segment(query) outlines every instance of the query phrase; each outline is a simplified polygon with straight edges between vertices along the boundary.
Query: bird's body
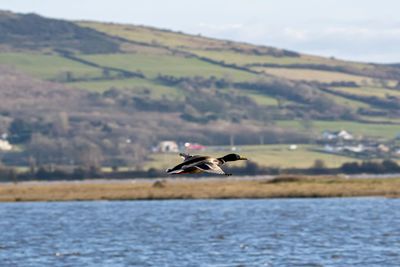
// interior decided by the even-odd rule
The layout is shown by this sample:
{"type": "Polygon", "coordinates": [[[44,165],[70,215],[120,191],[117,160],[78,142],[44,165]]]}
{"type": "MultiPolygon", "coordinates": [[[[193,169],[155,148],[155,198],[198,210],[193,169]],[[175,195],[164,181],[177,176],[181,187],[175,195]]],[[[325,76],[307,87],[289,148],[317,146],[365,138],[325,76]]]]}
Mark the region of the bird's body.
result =
{"type": "Polygon", "coordinates": [[[224,175],[231,175],[224,172],[221,168],[222,165],[228,161],[245,160],[247,158],[243,158],[236,154],[230,154],[220,158],[216,158],[208,156],[204,156],[196,155],[192,156],[190,155],[181,153],[180,155],[184,158],[185,161],[171,169],[168,169],[167,172],[169,174],[189,174],[205,172],[210,173],[224,175]]]}

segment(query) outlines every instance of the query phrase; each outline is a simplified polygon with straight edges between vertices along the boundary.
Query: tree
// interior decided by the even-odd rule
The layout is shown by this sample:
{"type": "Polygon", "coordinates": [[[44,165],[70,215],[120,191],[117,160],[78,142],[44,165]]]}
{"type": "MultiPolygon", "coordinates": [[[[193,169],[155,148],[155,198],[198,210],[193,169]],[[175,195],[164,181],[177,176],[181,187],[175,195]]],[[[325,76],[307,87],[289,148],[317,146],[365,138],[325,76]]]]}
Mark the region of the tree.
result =
{"type": "Polygon", "coordinates": [[[33,129],[33,128],[32,124],[25,120],[17,118],[13,120],[9,127],[10,138],[9,139],[11,143],[16,144],[26,143],[26,142],[30,141],[32,135],[33,129]]]}
{"type": "Polygon", "coordinates": [[[55,134],[55,135],[59,136],[60,135],[65,135],[68,131],[70,126],[69,125],[69,117],[67,113],[65,112],[60,112],[56,117],[53,122],[52,124],[53,126],[53,130],[55,134]]]}
{"type": "Polygon", "coordinates": [[[56,163],[60,162],[60,158],[62,157],[62,152],[59,148],[56,141],[52,140],[47,137],[40,134],[33,134],[32,139],[26,148],[33,162],[39,166],[52,163],[56,163]]]}
{"type": "Polygon", "coordinates": [[[312,168],[318,170],[322,170],[326,168],[326,165],[324,161],[320,159],[316,159],[314,162],[314,163],[312,168]]]}
{"type": "Polygon", "coordinates": [[[87,168],[96,168],[101,167],[102,162],[103,158],[101,148],[100,150],[99,146],[94,143],[87,141],[85,141],[80,144],[80,147],[75,148],[78,154],[74,157],[80,160],[81,165],[87,168]]]}

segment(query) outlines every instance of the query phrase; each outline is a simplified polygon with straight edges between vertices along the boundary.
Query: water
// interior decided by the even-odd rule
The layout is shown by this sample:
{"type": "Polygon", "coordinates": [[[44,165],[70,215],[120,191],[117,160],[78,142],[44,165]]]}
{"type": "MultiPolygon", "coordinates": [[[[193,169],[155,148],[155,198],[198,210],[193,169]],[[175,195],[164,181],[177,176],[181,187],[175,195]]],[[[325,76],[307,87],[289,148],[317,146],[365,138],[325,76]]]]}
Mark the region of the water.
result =
{"type": "Polygon", "coordinates": [[[264,200],[203,200],[167,201],[102,202],[7,203],[0,205],[0,266],[204,266],[400,266],[400,200],[379,198],[347,198],[345,199],[286,199],[264,200]]]}

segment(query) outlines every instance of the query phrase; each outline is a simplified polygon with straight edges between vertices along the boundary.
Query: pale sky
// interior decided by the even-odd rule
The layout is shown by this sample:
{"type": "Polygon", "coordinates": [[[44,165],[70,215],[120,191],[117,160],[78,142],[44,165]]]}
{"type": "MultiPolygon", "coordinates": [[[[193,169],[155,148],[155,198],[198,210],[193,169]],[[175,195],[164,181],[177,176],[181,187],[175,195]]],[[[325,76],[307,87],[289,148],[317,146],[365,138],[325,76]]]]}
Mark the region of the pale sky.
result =
{"type": "Polygon", "coordinates": [[[222,39],[227,39],[278,47],[306,53],[360,61],[393,63],[400,62],[400,0],[394,0],[229,0],[201,0],[196,1],[184,0],[116,0],[110,1],[96,0],[0,0],[0,9],[23,13],[32,12],[54,18],[95,20],[102,21],[128,23],[152,26],[222,39]]]}

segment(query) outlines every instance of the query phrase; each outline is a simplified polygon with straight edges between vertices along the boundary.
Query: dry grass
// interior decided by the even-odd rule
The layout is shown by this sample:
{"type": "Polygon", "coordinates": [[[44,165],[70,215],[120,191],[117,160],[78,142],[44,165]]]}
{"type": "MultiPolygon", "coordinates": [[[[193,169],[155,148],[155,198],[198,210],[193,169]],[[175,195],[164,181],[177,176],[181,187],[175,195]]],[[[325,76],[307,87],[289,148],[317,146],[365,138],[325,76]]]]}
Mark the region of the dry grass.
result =
{"type": "Polygon", "coordinates": [[[397,89],[394,90],[386,89],[378,87],[338,87],[334,88],[331,88],[332,90],[344,93],[362,96],[373,97],[386,98],[387,96],[391,96],[400,97],[400,91],[396,90],[397,89]]]}
{"type": "Polygon", "coordinates": [[[330,83],[329,82],[341,81],[354,82],[358,84],[373,84],[373,79],[368,77],[354,75],[337,72],[331,71],[314,70],[306,69],[275,68],[261,67],[256,67],[255,70],[260,71],[276,76],[293,80],[313,81],[324,82],[330,83]]]}
{"type": "Polygon", "coordinates": [[[106,181],[90,182],[65,182],[6,184],[0,185],[0,201],[6,202],[19,201],[57,201],[80,200],[137,200],[160,199],[216,199],[239,198],[268,198],[291,197],[335,197],[368,196],[400,197],[400,178],[392,179],[347,179],[335,177],[282,177],[271,180],[261,178],[253,180],[227,179],[170,179],[157,182],[147,180],[110,182],[106,181]]]}

